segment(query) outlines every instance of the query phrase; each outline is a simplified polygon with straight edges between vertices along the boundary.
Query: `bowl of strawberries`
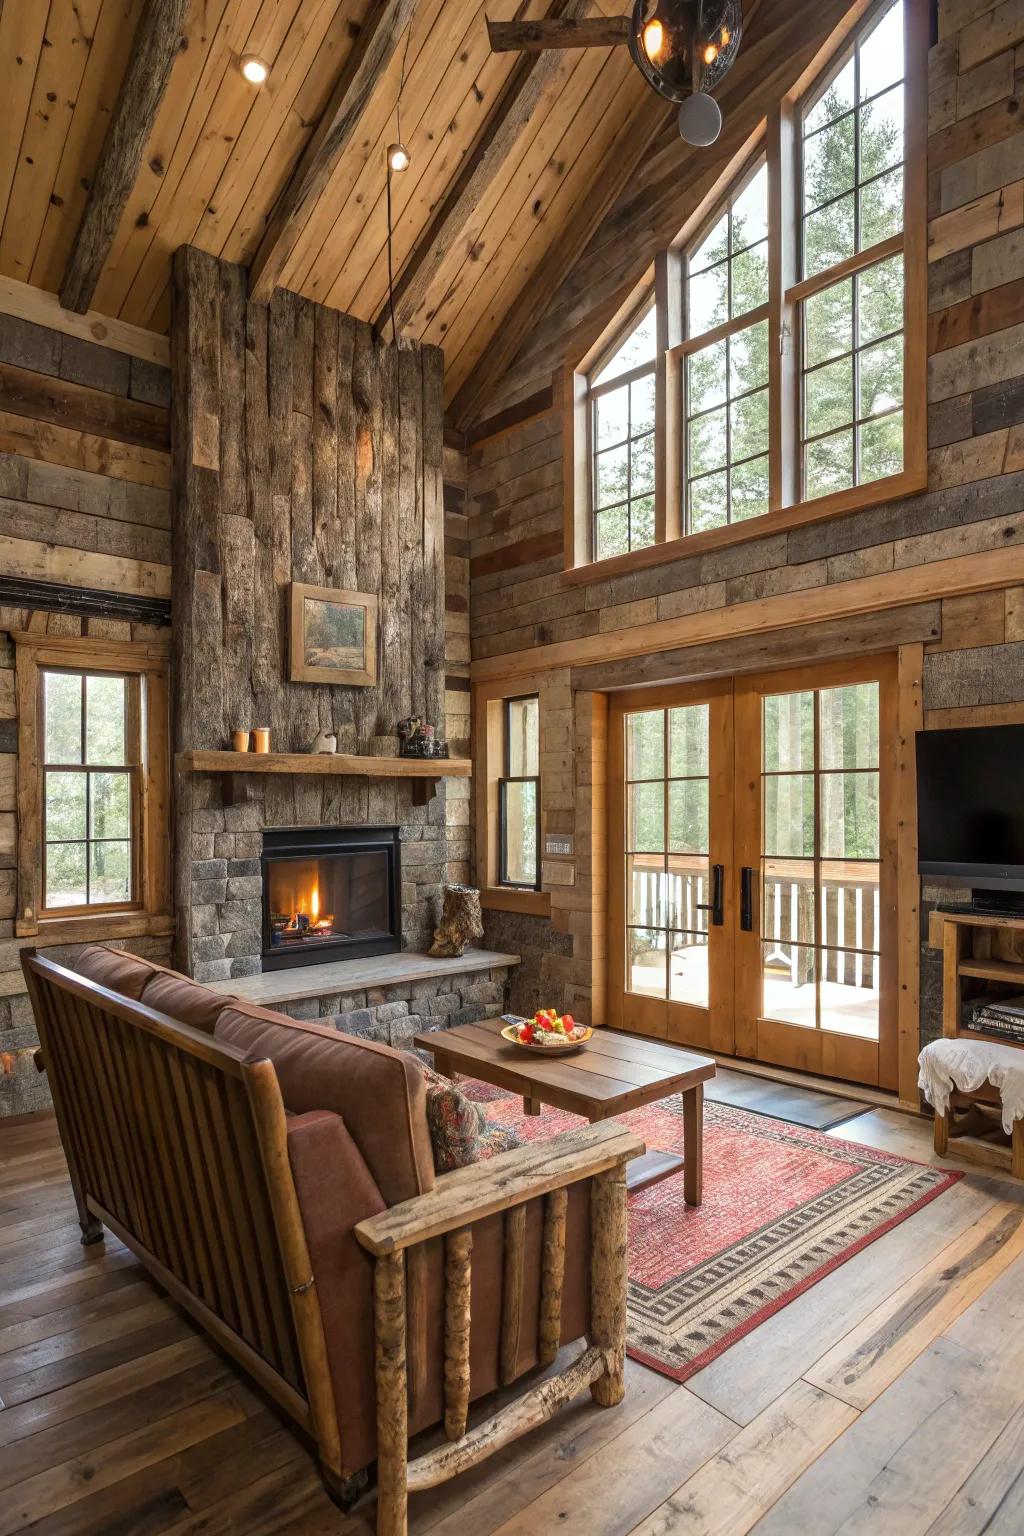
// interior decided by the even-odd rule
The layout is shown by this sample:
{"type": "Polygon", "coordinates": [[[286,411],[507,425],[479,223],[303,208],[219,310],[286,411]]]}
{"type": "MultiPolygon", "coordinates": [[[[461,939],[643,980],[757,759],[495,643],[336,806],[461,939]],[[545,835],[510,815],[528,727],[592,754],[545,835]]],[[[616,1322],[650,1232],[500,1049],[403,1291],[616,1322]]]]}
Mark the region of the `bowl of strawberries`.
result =
{"type": "Polygon", "coordinates": [[[589,1026],[578,1024],[570,1014],[560,1014],[554,1009],[541,1009],[532,1018],[508,1022],[501,1032],[503,1039],[518,1047],[538,1054],[561,1055],[580,1049],[591,1037],[593,1032],[589,1026]]]}

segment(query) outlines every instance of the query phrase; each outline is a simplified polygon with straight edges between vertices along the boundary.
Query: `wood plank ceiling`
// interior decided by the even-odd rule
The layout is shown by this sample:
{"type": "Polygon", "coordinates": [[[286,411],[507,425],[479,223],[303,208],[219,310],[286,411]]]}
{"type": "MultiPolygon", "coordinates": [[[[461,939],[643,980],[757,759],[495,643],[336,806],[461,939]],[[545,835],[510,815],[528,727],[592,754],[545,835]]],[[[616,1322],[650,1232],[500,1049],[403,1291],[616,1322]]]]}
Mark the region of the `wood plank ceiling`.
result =
{"type": "MultiPolygon", "coordinates": [[[[386,317],[387,277],[385,146],[396,137],[396,102],[403,73],[400,132],[412,155],[411,169],[393,181],[393,261],[396,278],[415,266],[399,329],[445,348],[447,399],[464,386],[523,289],[567,226],[582,215],[624,128],[649,93],[623,48],[561,53],[547,63],[535,108],[517,126],[484,187],[456,199],[459,228],[424,274],[422,243],[482,137],[519,56],[489,51],[484,4],[473,0],[418,0],[408,32],[381,73],[357,124],[284,265],[282,285],[371,321],[386,317]]],[[[189,0],[181,45],[90,307],[159,332],[169,328],[171,253],[187,242],[236,262],[251,263],[282,193],[328,104],[363,24],[377,8],[362,0],[189,0]],[[237,63],[250,52],[272,67],[262,90],[244,80],[237,63]]],[[[0,141],[0,273],[56,293],[61,287],[146,0],[0,0],[0,73],[7,101],[0,141]]],[[[547,0],[489,0],[491,19],[545,15],[547,0]]],[[[590,13],[622,14],[624,0],[591,0],[590,13]]]]}

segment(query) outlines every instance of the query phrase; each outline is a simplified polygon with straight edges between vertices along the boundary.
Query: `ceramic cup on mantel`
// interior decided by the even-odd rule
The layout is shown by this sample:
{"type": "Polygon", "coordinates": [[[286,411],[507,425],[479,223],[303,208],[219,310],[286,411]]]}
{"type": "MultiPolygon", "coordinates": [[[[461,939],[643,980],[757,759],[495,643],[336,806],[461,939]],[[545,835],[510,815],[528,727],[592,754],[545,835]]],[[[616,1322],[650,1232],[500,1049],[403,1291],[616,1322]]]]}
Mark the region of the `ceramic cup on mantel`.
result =
{"type": "Polygon", "coordinates": [[[252,732],[252,750],[256,753],[261,753],[266,754],[270,752],[270,730],[267,728],[254,728],[252,732]]]}
{"type": "Polygon", "coordinates": [[[232,733],[232,750],[236,752],[248,752],[250,748],[250,732],[247,730],[234,730],[232,733]]]}

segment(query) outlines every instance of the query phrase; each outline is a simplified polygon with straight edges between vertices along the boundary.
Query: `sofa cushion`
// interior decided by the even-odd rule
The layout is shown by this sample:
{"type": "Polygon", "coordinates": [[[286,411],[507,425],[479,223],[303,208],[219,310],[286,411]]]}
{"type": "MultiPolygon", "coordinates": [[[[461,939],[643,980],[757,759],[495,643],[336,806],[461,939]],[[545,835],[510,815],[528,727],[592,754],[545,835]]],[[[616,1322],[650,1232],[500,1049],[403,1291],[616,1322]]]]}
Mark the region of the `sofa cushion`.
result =
{"type": "Polygon", "coordinates": [[[292,1020],[235,1000],[221,1011],[214,1030],[216,1038],[274,1063],[286,1110],[298,1115],[323,1108],[341,1116],[389,1207],[433,1188],[434,1169],[427,1121],[425,1083],[416,1060],[390,1047],[344,1035],[327,1026],[292,1020]]]}
{"type": "Polygon", "coordinates": [[[116,949],[101,945],[90,945],[77,956],[73,968],[79,973],[99,985],[121,994],[134,1001],[140,1001],[146,985],[156,976],[176,975],[164,967],[123,950],[116,949]]]}
{"type": "Polygon", "coordinates": [[[233,999],[171,972],[160,971],[151,976],[143,989],[141,1000],[144,1004],[178,1021],[212,1035],[217,1019],[225,1007],[234,1003],[233,999]]]}

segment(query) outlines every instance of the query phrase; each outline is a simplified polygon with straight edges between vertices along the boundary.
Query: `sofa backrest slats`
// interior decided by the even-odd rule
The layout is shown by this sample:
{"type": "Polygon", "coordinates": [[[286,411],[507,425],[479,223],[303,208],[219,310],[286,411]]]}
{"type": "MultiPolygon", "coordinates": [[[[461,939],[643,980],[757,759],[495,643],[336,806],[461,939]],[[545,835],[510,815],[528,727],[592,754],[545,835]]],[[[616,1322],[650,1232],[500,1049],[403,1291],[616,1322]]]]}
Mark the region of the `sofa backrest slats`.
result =
{"type": "MultiPolygon", "coordinates": [[[[235,1336],[243,1363],[265,1362],[264,1383],[294,1412],[309,1401],[291,1294],[310,1278],[303,1242],[281,1238],[296,1200],[286,1159],[279,1154],[285,1138],[285,1114],[275,1076],[266,1061],[249,1061],[243,1052],[28,952],[23,963],[36,1014],[56,1111],[80,1206],[102,1220],[149,1263],[155,1274],[208,1324],[210,1314],[235,1336]]],[[[317,1333],[305,1300],[299,1308],[305,1346],[317,1333]]]]}

